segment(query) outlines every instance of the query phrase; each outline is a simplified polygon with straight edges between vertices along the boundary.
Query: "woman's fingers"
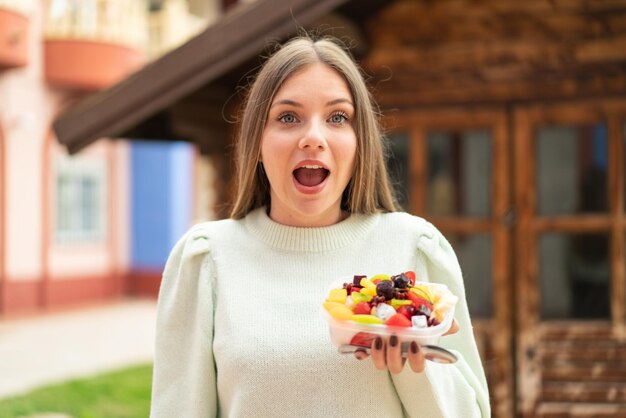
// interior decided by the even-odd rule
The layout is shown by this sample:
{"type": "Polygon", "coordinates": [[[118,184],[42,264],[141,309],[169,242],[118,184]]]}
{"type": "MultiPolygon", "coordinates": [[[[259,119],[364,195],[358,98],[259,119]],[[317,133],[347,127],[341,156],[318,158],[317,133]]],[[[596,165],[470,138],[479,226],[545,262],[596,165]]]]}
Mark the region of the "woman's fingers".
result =
{"type": "Polygon", "coordinates": [[[425,358],[422,350],[419,344],[414,341],[412,341],[409,346],[408,361],[409,365],[414,372],[419,373],[423,372],[425,365],[425,358]]]}
{"type": "Polygon", "coordinates": [[[374,364],[376,368],[380,370],[384,370],[387,368],[386,359],[386,345],[381,337],[376,337],[372,343],[371,350],[371,357],[374,364]]]}
{"type": "MultiPolygon", "coordinates": [[[[401,342],[397,336],[393,335],[386,341],[380,337],[376,337],[372,343],[370,352],[372,361],[377,369],[382,370],[389,370],[390,373],[397,374],[403,370],[407,359],[410,367],[413,371],[418,373],[423,372],[425,365],[425,358],[422,350],[419,344],[413,341],[409,344],[408,358],[403,358],[401,350],[401,342]]],[[[370,356],[363,350],[357,349],[354,354],[357,359],[361,360],[370,356]]]]}
{"type": "Polygon", "coordinates": [[[399,340],[396,335],[392,335],[389,339],[387,343],[386,354],[386,359],[387,367],[391,373],[396,374],[401,372],[404,366],[405,360],[402,356],[401,349],[401,345],[399,340]]]}

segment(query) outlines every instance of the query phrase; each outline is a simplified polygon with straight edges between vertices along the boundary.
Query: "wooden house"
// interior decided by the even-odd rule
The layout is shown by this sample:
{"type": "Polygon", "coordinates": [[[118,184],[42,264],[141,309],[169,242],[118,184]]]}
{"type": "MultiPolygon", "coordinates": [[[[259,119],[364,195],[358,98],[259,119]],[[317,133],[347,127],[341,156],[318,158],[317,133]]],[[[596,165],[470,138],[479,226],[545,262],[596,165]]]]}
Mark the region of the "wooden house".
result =
{"type": "Polygon", "coordinates": [[[451,241],[463,267],[469,304],[490,386],[494,417],[626,417],[626,0],[397,0],[393,1],[321,0],[259,0],[234,5],[224,18],[193,39],[125,81],[64,113],[54,123],[60,141],[75,153],[100,137],[169,137],[195,142],[205,159],[223,176],[212,188],[225,202],[230,178],[229,152],[233,125],[229,121],[239,98],[238,89],[261,62],[259,54],[267,52],[269,43],[292,36],[300,25],[351,39],[379,105],[391,143],[390,169],[395,173],[405,209],[433,221],[451,241]]]}

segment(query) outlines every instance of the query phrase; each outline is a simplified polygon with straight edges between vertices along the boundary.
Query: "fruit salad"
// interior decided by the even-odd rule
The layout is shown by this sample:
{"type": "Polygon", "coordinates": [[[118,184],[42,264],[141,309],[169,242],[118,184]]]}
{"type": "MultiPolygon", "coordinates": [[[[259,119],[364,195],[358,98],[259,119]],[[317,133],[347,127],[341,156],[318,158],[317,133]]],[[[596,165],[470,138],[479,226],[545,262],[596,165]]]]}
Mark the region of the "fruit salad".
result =
{"type": "Polygon", "coordinates": [[[409,271],[394,275],[381,274],[370,277],[356,274],[351,281],[331,289],[323,305],[331,326],[331,338],[335,344],[368,345],[375,336],[396,334],[404,340],[416,340],[421,343],[435,343],[437,338],[450,328],[454,309],[458,298],[451,293],[445,285],[426,282],[417,282],[414,271],[409,271]]]}

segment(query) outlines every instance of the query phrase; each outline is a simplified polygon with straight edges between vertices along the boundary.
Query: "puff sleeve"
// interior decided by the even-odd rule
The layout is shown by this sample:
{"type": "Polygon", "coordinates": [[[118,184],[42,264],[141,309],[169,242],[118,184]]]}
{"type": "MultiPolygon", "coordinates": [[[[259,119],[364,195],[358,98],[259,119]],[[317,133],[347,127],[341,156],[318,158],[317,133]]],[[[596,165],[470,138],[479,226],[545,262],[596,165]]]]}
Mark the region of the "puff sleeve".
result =
{"type": "Polygon", "coordinates": [[[217,410],[216,372],[212,349],[213,335],[214,279],[215,267],[211,257],[209,237],[206,225],[201,224],[192,228],[173,248],[165,267],[158,299],[154,366],[150,417],[155,418],[188,417],[186,418],[216,416],[217,410]]]}
{"type": "Polygon", "coordinates": [[[459,361],[453,365],[439,364],[427,361],[425,372],[418,374],[414,373],[407,367],[399,374],[392,376],[397,392],[401,399],[407,415],[413,417],[424,416],[424,405],[436,405],[436,410],[427,415],[431,417],[437,416],[454,418],[459,417],[479,417],[483,418],[491,416],[487,383],[474,337],[467,305],[461,271],[457,258],[450,244],[436,228],[424,221],[418,233],[418,259],[422,259],[416,270],[425,274],[430,282],[444,283],[459,299],[455,311],[455,317],[460,327],[459,332],[441,338],[439,344],[457,354],[459,361]]]}

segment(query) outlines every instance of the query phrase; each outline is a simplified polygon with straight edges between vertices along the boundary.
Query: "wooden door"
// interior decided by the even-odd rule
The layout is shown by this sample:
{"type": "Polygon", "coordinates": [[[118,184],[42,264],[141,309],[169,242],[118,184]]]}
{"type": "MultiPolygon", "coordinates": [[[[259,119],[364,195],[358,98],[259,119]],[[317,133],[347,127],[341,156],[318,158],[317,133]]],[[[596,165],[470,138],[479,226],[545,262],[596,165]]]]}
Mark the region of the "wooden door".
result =
{"type": "Polygon", "coordinates": [[[488,110],[447,109],[443,110],[416,111],[388,114],[385,122],[390,134],[392,153],[390,169],[402,193],[400,198],[405,210],[424,217],[435,224],[450,241],[456,252],[463,270],[467,298],[478,344],[490,387],[494,417],[508,417],[513,414],[514,388],[511,303],[512,286],[510,262],[510,247],[512,226],[510,157],[507,113],[500,109],[488,110]]]}
{"type": "Polygon", "coordinates": [[[519,107],[514,112],[515,205],[518,217],[515,230],[515,289],[518,411],[522,416],[565,417],[625,417],[626,413],[625,243],[626,219],[624,210],[626,101],[598,100],[581,103],[542,105],[519,107]]]}

